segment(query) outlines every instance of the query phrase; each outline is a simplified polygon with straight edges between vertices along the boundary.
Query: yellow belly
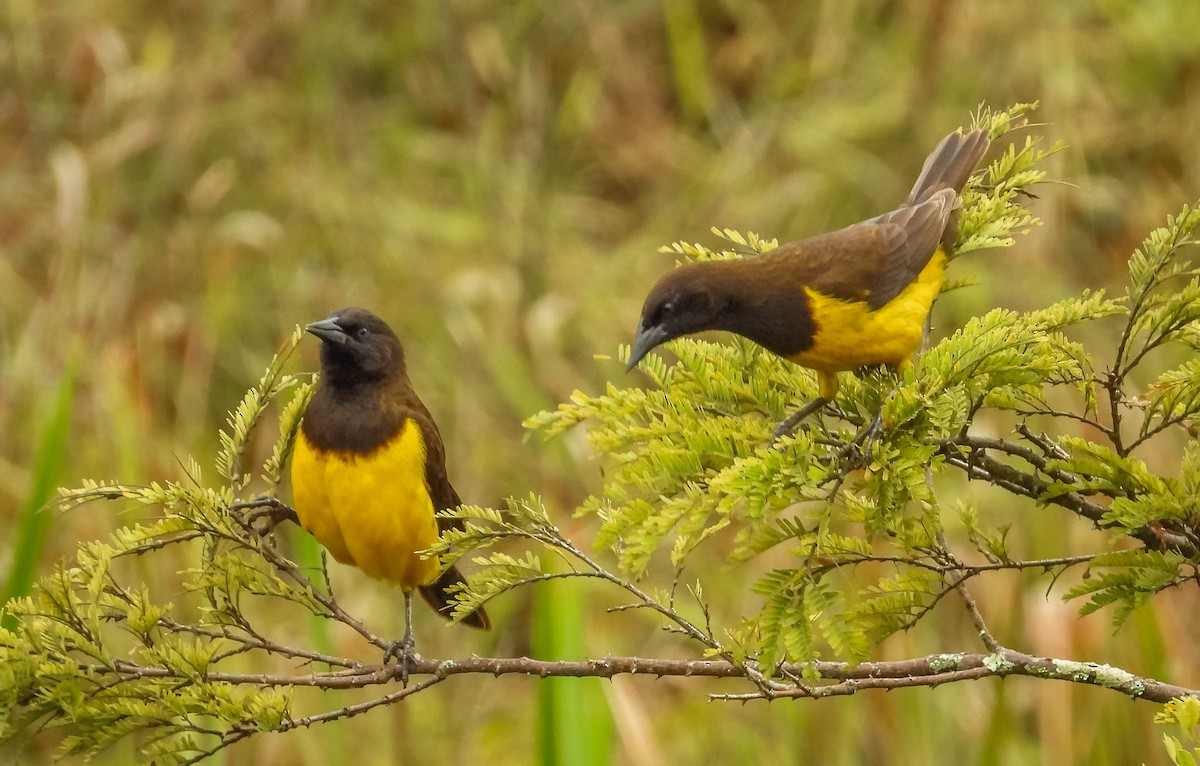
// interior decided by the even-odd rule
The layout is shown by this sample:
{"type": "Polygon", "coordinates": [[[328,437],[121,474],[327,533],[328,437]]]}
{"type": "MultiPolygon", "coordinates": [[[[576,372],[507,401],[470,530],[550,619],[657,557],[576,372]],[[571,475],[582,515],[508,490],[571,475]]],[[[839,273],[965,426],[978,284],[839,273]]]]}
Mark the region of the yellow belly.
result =
{"type": "Polygon", "coordinates": [[[925,320],[942,284],[945,261],[944,254],[940,246],[918,277],[890,302],[874,311],[866,303],[839,300],[807,290],[816,330],[813,347],[789,357],[791,361],[818,371],[823,395],[830,399],[837,389],[836,372],[870,365],[887,364],[902,368],[907,365],[921,344],[925,320]]]}
{"type": "Polygon", "coordinates": [[[425,477],[425,447],[419,427],[409,419],[396,437],[369,455],[316,451],[301,431],[292,458],[293,505],[300,522],[339,562],[355,566],[371,577],[395,582],[408,589],[434,582],[438,573],[437,559],[421,559],[416,553],[432,545],[438,537],[438,529],[425,477]]]}

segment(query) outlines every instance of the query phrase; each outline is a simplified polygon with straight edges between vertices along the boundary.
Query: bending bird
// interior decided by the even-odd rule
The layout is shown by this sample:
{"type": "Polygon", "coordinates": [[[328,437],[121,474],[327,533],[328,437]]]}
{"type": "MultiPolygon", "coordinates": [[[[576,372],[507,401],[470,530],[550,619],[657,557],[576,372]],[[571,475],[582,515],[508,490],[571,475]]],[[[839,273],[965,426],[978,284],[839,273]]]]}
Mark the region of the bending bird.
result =
{"type": "Polygon", "coordinates": [[[630,370],[653,348],[676,337],[709,330],[731,331],[817,373],[820,394],[778,426],[776,438],[791,431],[795,424],[835,398],[838,388],[838,372],[885,364],[902,373],[922,343],[929,310],[942,285],[946,253],[955,244],[960,192],[990,144],[985,130],[951,133],[931,152],[906,201],[897,209],[836,231],[785,244],[763,254],[740,259],[684,263],[657,281],[645,300],[629,361],[630,370]]]}
{"type": "MultiPolygon", "coordinates": [[[[437,558],[422,558],[417,553],[435,543],[442,529],[461,526],[462,521],[437,518],[434,512],[459,506],[462,502],[448,479],[443,442],[433,418],[416,393],[407,374],[404,351],[398,337],[384,321],[363,308],[345,308],[305,328],[321,340],[319,381],[303,418],[292,458],[293,507],[302,527],[313,535],[337,561],[355,566],[371,577],[399,584],[404,594],[405,634],[388,652],[406,662],[413,650],[412,597],[415,590],[438,612],[448,618],[451,610],[450,587],[464,581],[456,567],[441,570],[437,558]]],[[[460,620],[470,626],[487,630],[491,623],[481,607],[460,620]]]]}

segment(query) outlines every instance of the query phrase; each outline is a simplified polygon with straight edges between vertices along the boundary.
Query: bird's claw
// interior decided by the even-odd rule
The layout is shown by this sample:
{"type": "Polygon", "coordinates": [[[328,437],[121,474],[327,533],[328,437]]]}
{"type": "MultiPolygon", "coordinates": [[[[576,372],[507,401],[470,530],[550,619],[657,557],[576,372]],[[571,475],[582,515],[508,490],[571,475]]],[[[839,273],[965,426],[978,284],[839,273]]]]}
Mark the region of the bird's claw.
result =
{"type": "Polygon", "coordinates": [[[882,424],[882,411],[875,414],[871,421],[858,432],[851,441],[847,443],[838,453],[838,459],[844,459],[850,456],[857,448],[859,459],[863,465],[869,462],[870,456],[883,431],[882,424]]]}
{"type": "Polygon", "coordinates": [[[875,414],[870,423],[858,432],[853,440],[855,444],[859,444],[863,446],[863,451],[864,455],[869,455],[882,434],[883,429],[882,424],[882,411],[875,414]]]}
{"type": "Polygon", "coordinates": [[[421,661],[421,656],[414,651],[415,643],[411,635],[405,638],[392,642],[385,651],[383,659],[385,666],[391,658],[395,658],[400,666],[402,686],[407,686],[411,666],[421,661]]]}

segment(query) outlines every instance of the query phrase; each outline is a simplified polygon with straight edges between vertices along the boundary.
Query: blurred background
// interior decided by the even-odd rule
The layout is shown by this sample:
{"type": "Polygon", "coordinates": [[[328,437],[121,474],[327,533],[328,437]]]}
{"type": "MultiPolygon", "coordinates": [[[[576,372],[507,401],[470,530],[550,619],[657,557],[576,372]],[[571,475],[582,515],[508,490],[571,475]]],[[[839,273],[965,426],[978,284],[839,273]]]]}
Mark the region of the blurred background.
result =
{"type": "MultiPolygon", "coordinates": [[[[354,303],[379,312],[405,340],[413,381],[440,424],[456,486],[467,501],[498,506],[506,495],[538,491],[581,542],[588,522],[564,520],[600,475],[580,433],[547,445],[523,441],[522,418],[625,374],[608,356],[631,338],[644,291],[674,260],[655,248],[677,239],[713,243],[712,225],[794,240],[893,208],[905,195],[927,152],[980,105],[1040,100],[1034,132],[1066,143],[1050,171],[1070,184],[1042,185],[1032,206],[1045,223],[1011,249],[963,259],[950,274],[980,281],[939,303],[934,323],[942,333],[997,305],[1030,309],[1095,286],[1121,289],[1125,258],[1148,231],[1200,195],[1200,3],[1190,0],[995,3],[717,0],[350,2],[321,1],[7,0],[0,5],[0,526],[0,570],[13,594],[85,541],[133,520],[118,507],[90,506],[66,515],[32,514],[53,487],[92,478],[136,483],[181,477],[183,455],[211,466],[218,426],[294,326],[354,303]]],[[[459,677],[397,706],[332,726],[254,740],[215,759],[215,763],[571,763],[1124,764],[1165,762],[1151,706],[1097,689],[1018,679],[808,702],[738,705],[706,702],[704,694],[733,688],[712,681],[621,679],[614,683],[459,677]]],[[[1200,686],[1194,595],[1168,593],[1114,634],[1105,614],[1081,620],[1044,580],[1004,575],[975,593],[1001,642],[1033,653],[1104,662],[1188,686],[1200,686]]],[[[615,594],[574,586],[496,601],[492,634],[441,628],[427,609],[416,617],[423,654],[686,655],[693,650],[638,613],[604,614],[615,594]]],[[[1013,521],[1012,548],[1032,557],[1095,550],[1105,538],[1059,511],[980,494],[986,511],[1013,521]]],[[[921,628],[887,641],[878,658],[981,649],[958,606],[947,601],[921,628]]],[[[383,633],[400,633],[399,592],[338,567],[333,583],[347,606],[383,633]]],[[[723,621],[755,610],[748,577],[711,550],[694,562],[723,621]]],[[[296,697],[296,716],[365,698],[349,693],[296,697]]],[[[53,734],[10,750],[18,764],[48,761],[53,734]]],[[[353,637],[308,626],[313,640],[361,653],[353,637]]],[[[290,367],[316,369],[316,342],[306,342],[290,367]]],[[[1089,340],[1103,361],[1113,344],[1101,334],[1089,340]]],[[[133,747],[96,762],[128,763],[133,747]]]]}

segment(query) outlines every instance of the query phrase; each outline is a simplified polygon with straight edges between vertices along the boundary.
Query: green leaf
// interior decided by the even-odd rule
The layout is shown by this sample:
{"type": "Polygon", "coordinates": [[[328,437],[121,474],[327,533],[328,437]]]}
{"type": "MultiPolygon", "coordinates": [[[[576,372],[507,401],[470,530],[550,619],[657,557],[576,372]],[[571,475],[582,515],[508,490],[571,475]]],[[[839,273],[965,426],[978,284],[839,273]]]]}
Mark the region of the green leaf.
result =
{"type": "Polygon", "coordinates": [[[1115,607],[1112,621],[1114,628],[1120,627],[1132,612],[1149,601],[1156,593],[1177,583],[1181,577],[1185,559],[1177,553],[1141,549],[1115,552],[1096,557],[1090,564],[1085,578],[1067,591],[1063,598],[1067,600],[1086,596],[1089,600],[1079,609],[1082,616],[1109,606],[1115,607]]]}
{"type": "MultiPolygon", "coordinates": [[[[45,424],[38,450],[32,464],[33,472],[28,493],[12,543],[12,559],[0,601],[1,605],[15,597],[28,594],[35,579],[46,535],[53,518],[45,509],[52,499],[66,452],[79,365],[77,356],[67,369],[57,388],[51,413],[45,424]]],[[[3,619],[3,626],[12,629],[12,618],[6,614],[3,619]]]]}

